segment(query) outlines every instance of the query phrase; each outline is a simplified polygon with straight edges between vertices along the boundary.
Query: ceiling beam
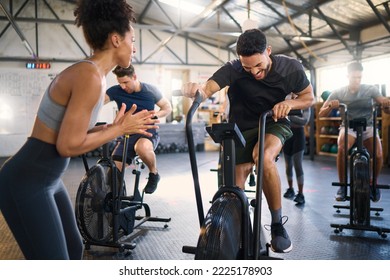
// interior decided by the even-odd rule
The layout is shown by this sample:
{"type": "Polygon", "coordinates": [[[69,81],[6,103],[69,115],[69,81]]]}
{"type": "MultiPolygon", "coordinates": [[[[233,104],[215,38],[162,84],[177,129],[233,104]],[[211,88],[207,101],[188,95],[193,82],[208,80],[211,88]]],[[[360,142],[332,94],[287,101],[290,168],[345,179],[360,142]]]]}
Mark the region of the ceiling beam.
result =
{"type": "Polygon", "coordinates": [[[316,7],[316,9],[319,14],[322,18],[329,26],[332,30],[334,34],[338,37],[340,41],[348,51],[355,60],[357,59],[356,54],[353,50],[347,43],[343,38],[341,35],[333,25],[328,19],[326,15],[321,11],[320,7],[316,7]]]}
{"type": "MultiPolygon", "coordinates": [[[[66,26],[65,24],[61,24],[62,27],[68,35],[73,41],[81,51],[84,55],[86,57],[90,56],[85,52],[83,48],[77,40],[69,30],[66,26]]],[[[58,21],[60,18],[54,10],[46,0],[43,0],[46,6],[49,10],[54,16],[58,21]]]]}
{"type": "MultiPolygon", "coordinates": [[[[22,11],[27,4],[29,0],[26,0],[21,6],[15,14],[14,17],[14,21],[15,19],[22,11]]],[[[0,33],[0,38],[1,38],[11,25],[11,21],[10,23],[9,21],[0,33]]],[[[8,18],[4,17],[0,17],[0,20],[7,20],[8,22],[8,18]]],[[[11,11],[10,11],[12,14],[12,5],[11,6],[11,11]]],[[[12,1],[11,3],[12,4],[12,1]]]]}
{"type": "MultiPolygon", "coordinates": [[[[295,48],[291,45],[290,41],[283,38],[283,39],[290,48],[290,49],[297,57],[307,69],[313,69],[313,65],[300,54],[297,52],[296,48],[295,48]]],[[[277,30],[277,32],[281,34],[281,31],[276,27],[275,26],[275,30],[277,30]]]]}
{"type": "MultiPolygon", "coordinates": [[[[389,33],[390,33],[390,26],[387,21],[384,17],[379,11],[375,5],[373,4],[371,0],[366,0],[369,5],[374,12],[377,17],[384,26],[389,33]]],[[[387,11],[389,11],[388,4],[388,2],[383,3],[383,4],[387,3],[387,11]]]]}
{"type": "MultiPolygon", "coordinates": [[[[290,9],[294,10],[296,12],[291,15],[291,18],[295,18],[309,13],[315,9],[316,7],[320,7],[331,2],[336,1],[334,0],[319,0],[315,1],[311,1],[311,3],[309,6],[302,8],[301,6],[297,6],[290,3],[291,2],[286,2],[286,6],[290,9]]],[[[344,23],[331,18],[329,18],[329,21],[333,24],[340,27],[344,29],[349,29],[352,27],[344,23]]],[[[289,20],[285,17],[282,18],[284,19],[282,19],[276,23],[278,25],[286,22],[289,20]]],[[[272,2],[276,4],[281,5],[281,1],[279,0],[266,0],[268,2],[272,2]]],[[[314,12],[311,16],[321,19],[320,15],[319,15],[314,12]]],[[[264,4],[265,0],[262,0],[264,4]]]]}
{"type": "MultiPolygon", "coordinates": [[[[183,64],[185,64],[185,60],[184,62],[169,46],[166,46],[166,49],[174,56],[183,64]]],[[[160,39],[152,30],[149,30],[150,34],[151,34],[158,40],[156,41],[161,41],[161,37],[160,39]]],[[[141,64],[142,62],[142,57],[140,62],[141,64]]]]}
{"type": "Polygon", "coordinates": [[[137,21],[139,20],[141,22],[143,21],[152,4],[153,4],[152,0],[149,0],[147,4],[146,4],[144,8],[141,12],[139,16],[137,21]]]}
{"type": "Polygon", "coordinates": [[[188,27],[192,27],[197,26],[202,22],[215,13],[216,10],[223,5],[230,1],[231,0],[214,0],[213,2],[206,7],[204,9],[200,14],[194,17],[192,21],[191,21],[182,29],[177,29],[174,33],[164,40],[160,42],[152,53],[147,57],[142,61],[146,61],[148,60],[168,44],[170,41],[181,33],[183,33],[185,28],[188,27]]]}
{"type": "Polygon", "coordinates": [[[29,43],[24,35],[24,33],[22,32],[11,14],[6,8],[3,4],[4,3],[0,2],[0,8],[6,16],[8,20],[26,48],[35,60],[37,57],[36,53],[31,46],[31,44],[29,43]]]}

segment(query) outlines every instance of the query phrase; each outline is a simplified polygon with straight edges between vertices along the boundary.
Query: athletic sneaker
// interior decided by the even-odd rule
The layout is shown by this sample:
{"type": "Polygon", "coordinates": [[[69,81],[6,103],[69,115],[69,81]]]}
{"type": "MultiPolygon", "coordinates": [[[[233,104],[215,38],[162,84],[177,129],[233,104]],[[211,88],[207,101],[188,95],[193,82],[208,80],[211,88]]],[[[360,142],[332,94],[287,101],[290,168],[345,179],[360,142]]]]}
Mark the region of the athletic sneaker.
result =
{"type": "Polygon", "coordinates": [[[294,197],[295,196],[295,192],[294,189],[289,187],[286,191],[283,196],[286,198],[290,199],[294,197]]]}
{"type": "Polygon", "coordinates": [[[346,199],[346,187],[339,187],[338,191],[337,192],[335,197],[336,201],[345,201],[346,199]]]}
{"type": "Polygon", "coordinates": [[[159,174],[149,173],[148,181],[144,189],[145,193],[150,194],[154,193],[156,191],[158,182],[159,182],[160,178],[159,174]]]}
{"type": "Polygon", "coordinates": [[[281,218],[279,223],[275,223],[271,224],[271,248],[274,252],[281,253],[286,253],[291,251],[293,246],[291,241],[283,225],[287,222],[288,218],[285,216],[281,218]],[[282,220],[283,218],[287,218],[286,219],[283,223],[282,220]]]}
{"type": "Polygon", "coordinates": [[[375,189],[370,188],[370,197],[373,202],[379,202],[381,198],[381,190],[379,188],[375,188],[375,189]]]}
{"type": "Polygon", "coordinates": [[[299,193],[295,196],[294,201],[295,202],[297,202],[297,204],[303,204],[305,203],[305,199],[303,194],[301,193],[299,193]]]}

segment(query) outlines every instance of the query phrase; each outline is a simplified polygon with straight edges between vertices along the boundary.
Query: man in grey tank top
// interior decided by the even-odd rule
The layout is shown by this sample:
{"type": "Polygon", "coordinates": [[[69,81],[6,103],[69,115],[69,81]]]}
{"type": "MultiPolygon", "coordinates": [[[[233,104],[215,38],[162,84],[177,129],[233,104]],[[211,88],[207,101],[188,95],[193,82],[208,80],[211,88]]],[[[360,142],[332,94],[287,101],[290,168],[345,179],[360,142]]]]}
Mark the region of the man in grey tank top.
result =
{"type": "MultiPolygon", "coordinates": [[[[334,90],[325,102],[318,113],[318,117],[323,117],[328,116],[333,109],[338,109],[340,103],[346,104],[348,111],[348,119],[363,118],[367,119],[367,125],[366,129],[363,133],[363,144],[372,157],[373,153],[374,140],[373,135],[373,124],[372,107],[374,102],[382,106],[382,111],[386,113],[390,113],[390,99],[383,97],[375,86],[361,83],[363,68],[361,63],[354,62],[348,65],[348,74],[349,84],[341,88],[334,90]]],[[[343,123],[340,128],[338,140],[337,167],[340,182],[345,182],[345,165],[344,161],[345,157],[344,144],[345,127],[343,123]]],[[[376,165],[375,176],[377,179],[383,164],[382,145],[377,132],[376,134],[376,165]]],[[[356,140],[356,132],[352,129],[347,127],[348,135],[348,144],[347,151],[352,147],[356,140]]],[[[338,189],[336,196],[337,201],[346,201],[346,187],[343,186],[338,189]]],[[[381,196],[380,189],[372,189],[371,194],[371,201],[378,202],[381,196]]]]}

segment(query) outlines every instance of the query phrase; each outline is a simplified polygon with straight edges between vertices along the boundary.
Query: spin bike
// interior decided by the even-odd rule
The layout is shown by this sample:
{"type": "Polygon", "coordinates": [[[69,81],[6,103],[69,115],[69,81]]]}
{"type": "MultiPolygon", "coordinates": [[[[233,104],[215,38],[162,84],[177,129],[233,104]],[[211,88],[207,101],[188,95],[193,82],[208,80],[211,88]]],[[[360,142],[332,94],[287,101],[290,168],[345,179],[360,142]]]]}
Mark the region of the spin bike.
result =
{"type": "Polygon", "coordinates": [[[340,104],[339,108],[343,117],[344,125],[356,131],[356,148],[353,149],[350,158],[349,170],[350,176],[350,181],[348,184],[348,138],[346,134],[344,138],[345,162],[345,182],[335,182],[331,184],[334,186],[340,186],[349,187],[350,195],[345,197],[350,201],[350,205],[334,205],[333,207],[337,209],[336,212],[340,214],[340,209],[349,209],[349,224],[331,224],[331,227],[335,228],[334,232],[339,233],[346,229],[350,229],[377,232],[382,238],[386,238],[390,229],[371,225],[370,218],[370,211],[376,211],[375,215],[380,216],[379,212],[383,212],[383,208],[374,208],[370,206],[370,190],[375,191],[376,188],[385,189],[389,189],[390,185],[376,185],[376,140],[377,106],[373,106],[373,135],[374,141],[372,163],[372,186],[370,186],[370,155],[363,145],[363,132],[366,128],[367,120],[364,118],[353,119],[348,122],[348,113],[346,104],[340,104]]]}
{"type": "MultiPolygon", "coordinates": [[[[76,197],[75,210],[77,224],[84,241],[86,250],[92,245],[118,248],[120,252],[134,249],[137,245],[132,241],[131,232],[145,222],[161,222],[165,223],[164,228],[168,227],[167,223],[171,221],[171,218],[162,218],[152,217],[149,205],[144,202],[144,191],[140,194],[139,186],[141,171],[145,166],[141,159],[137,155],[133,160],[131,165],[135,168],[131,171],[135,176],[133,195],[129,196],[126,195],[125,173],[126,167],[121,173],[116,166],[114,161],[110,158],[109,154],[108,144],[103,145],[103,156],[99,159],[95,165],[89,168],[84,154],[83,160],[86,171],[79,186],[76,197]],[[144,216],[136,215],[136,211],[144,209],[144,216]]],[[[129,134],[124,136],[123,166],[125,167],[127,155],[129,134]]]]}
{"type": "Polygon", "coordinates": [[[267,117],[272,115],[272,111],[268,111],[261,115],[259,122],[259,157],[257,169],[257,177],[256,198],[249,203],[248,198],[243,190],[235,185],[235,145],[245,146],[245,141],[237,125],[233,123],[226,123],[214,124],[206,129],[212,138],[216,143],[220,143],[223,147],[223,185],[219,187],[212,200],[212,204],[206,216],[204,216],[194,144],[192,132],[192,117],[202,101],[201,95],[198,91],[188,113],[186,124],[186,131],[197,206],[200,229],[199,239],[196,247],[190,246],[183,246],[182,252],[195,254],[195,259],[227,259],[277,259],[269,256],[269,244],[263,249],[260,242],[261,214],[263,165],[264,153],[265,122],[267,117]],[[251,204],[254,208],[253,231],[249,208],[251,204]]]}

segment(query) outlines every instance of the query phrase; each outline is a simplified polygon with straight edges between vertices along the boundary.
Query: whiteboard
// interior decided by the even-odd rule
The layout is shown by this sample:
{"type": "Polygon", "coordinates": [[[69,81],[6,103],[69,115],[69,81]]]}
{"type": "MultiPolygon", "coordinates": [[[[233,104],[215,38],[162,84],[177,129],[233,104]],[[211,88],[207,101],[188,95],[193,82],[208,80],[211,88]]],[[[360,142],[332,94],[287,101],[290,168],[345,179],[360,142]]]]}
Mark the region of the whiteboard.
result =
{"type": "Polygon", "coordinates": [[[31,131],[39,104],[44,92],[52,80],[56,75],[49,70],[33,70],[23,69],[5,70],[0,68],[0,157],[9,156],[15,153],[25,141],[31,131]]]}

